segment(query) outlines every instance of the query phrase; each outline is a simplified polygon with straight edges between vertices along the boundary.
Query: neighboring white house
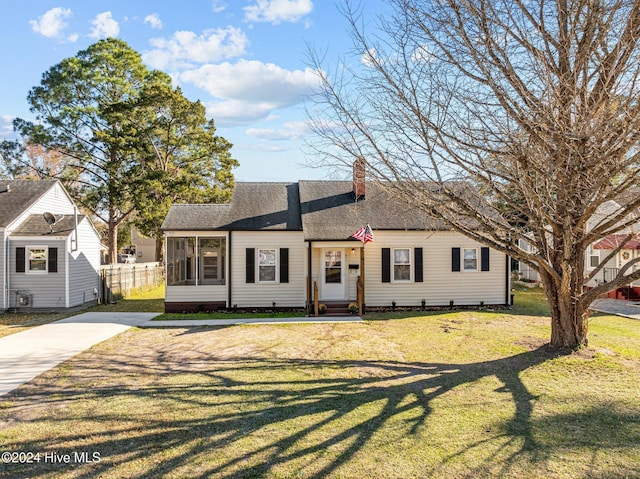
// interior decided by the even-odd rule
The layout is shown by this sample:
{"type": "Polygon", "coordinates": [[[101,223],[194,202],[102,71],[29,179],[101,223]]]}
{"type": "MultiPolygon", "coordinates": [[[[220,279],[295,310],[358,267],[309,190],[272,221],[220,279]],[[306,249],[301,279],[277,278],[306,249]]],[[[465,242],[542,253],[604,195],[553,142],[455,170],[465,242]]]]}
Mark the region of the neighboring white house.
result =
{"type": "Polygon", "coordinates": [[[53,310],[62,310],[87,306],[96,302],[99,287],[100,243],[98,234],[89,218],[76,212],[75,205],[61,184],[54,180],[0,180],[0,243],[2,247],[0,254],[0,312],[12,308],[27,308],[53,310]]]}
{"type": "Polygon", "coordinates": [[[356,282],[364,267],[364,299],[367,307],[413,306],[484,305],[508,304],[510,300],[510,273],[508,257],[444,227],[440,222],[394,199],[375,185],[364,185],[364,171],[354,171],[354,181],[300,181],[296,183],[236,183],[230,204],[188,205],[173,205],[162,226],[166,239],[166,284],[165,311],[192,311],[234,308],[308,307],[313,303],[314,286],[318,285],[318,300],[326,304],[352,302],[357,298],[356,282]],[[365,245],[350,236],[366,224],[371,225],[375,239],[365,245]]]}

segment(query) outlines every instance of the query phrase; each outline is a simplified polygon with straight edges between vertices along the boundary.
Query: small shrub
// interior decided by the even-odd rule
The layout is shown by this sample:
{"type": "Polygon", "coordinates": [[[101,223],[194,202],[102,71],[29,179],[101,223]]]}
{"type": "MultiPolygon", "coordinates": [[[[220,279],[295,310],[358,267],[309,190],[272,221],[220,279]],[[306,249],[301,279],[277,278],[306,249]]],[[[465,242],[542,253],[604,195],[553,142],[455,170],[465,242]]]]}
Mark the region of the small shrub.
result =
{"type": "Polygon", "coordinates": [[[348,309],[351,314],[355,314],[359,312],[359,308],[357,303],[351,303],[348,305],[348,309]]]}
{"type": "Polygon", "coordinates": [[[318,306],[318,310],[319,314],[325,314],[327,310],[327,306],[324,304],[319,304],[318,306]]]}

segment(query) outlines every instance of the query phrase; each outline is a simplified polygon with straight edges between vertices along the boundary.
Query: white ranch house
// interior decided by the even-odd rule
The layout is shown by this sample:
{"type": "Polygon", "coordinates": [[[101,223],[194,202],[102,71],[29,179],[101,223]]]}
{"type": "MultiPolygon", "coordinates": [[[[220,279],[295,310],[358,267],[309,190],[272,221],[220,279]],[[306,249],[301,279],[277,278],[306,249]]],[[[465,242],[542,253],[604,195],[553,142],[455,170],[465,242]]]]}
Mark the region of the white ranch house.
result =
{"type": "Polygon", "coordinates": [[[165,308],[167,312],[202,311],[230,308],[310,308],[314,301],[314,288],[317,284],[318,300],[326,304],[347,304],[357,300],[357,281],[364,268],[364,302],[367,307],[414,306],[483,305],[504,305],[510,302],[510,270],[507,256],[445,228],[437,221],[391,198],[382,190],[371,184],[365,185],[363,167],[355,166],[354,181],[301,181],[293,183],[236,183],[230,204],[173,205],[162,226],[166,242],[166,287],[165,308]],[[364,245],[350,236],[366,224],[370,224],[375,240],[364,245]]]}

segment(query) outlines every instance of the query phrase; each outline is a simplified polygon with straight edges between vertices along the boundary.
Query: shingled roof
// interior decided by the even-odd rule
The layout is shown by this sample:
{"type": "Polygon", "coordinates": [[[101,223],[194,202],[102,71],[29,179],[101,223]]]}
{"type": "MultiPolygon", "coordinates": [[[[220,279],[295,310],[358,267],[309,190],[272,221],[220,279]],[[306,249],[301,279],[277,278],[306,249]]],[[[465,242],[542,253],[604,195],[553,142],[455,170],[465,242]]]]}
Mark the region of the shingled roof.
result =
{"type": "Polygon", "coordinates": [[[0,228],[7,227],[49,190],[54,186],[57,180],[0,180],[0,228]]]}
{"type": "Polygon", "coordinates": [[[255,182],[237,182],[234,188],[231,202],[227,204],[193,205],[173,205],[163,223],[162,230],[181,231],[191,230],[195,231],[238,230],[248,231],[271,230],[291,230],[298,231],[302,230],[299,189],[297,183],[255,182]]]}
{"type": "MultiPolygon", "coordinates": [[[[12,236],[67,236],[73,232],[75,228],[75,215],[62,215],[56,216],[57,222],[50,227],[42,215],[36,214],[30,216],[13,231],[12,236]]],[[[77,215],[78,224],[85,218],[85,215],[77,215]]]]}
{"type": "Polygon", "coordinates": [[[351,181],[300,181],[301,212],[305,240],[349,240],[351,234],[367,224],[374,230],[439,230],[447,228],[443,223],[408,205],[399,199],[391,197],[388,193],[376,184],[367,184],[366,199],[356,200],[351,181]]]}
{"type": "Polygon", "coordinates": [[[163,231],[238,231],[285,230],[304,231],[305,240],[349,240],[352,233],[368,223],[375,230],[434,230],[446,228],[442,223],[390,196],[382,189],[373,184],[367,185],[366,199],[356,199],[350,181],[301,181],[297,183],[241,182],[236,183],[230,204],[224,205],[176,205],[172,206],[162,226],[163,231]]]}

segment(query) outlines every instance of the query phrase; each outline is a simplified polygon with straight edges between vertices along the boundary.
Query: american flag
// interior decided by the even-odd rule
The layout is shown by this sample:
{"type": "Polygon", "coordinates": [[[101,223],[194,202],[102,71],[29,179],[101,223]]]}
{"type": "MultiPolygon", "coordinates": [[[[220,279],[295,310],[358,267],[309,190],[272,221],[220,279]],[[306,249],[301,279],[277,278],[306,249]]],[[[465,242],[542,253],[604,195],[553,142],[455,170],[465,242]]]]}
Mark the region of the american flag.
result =
{"type": "Polygon", "coordinates": [[[373,241],[374,237],[373,238],[373,233],[368,223],[366,226],[360,229],[350,236],[360,241],[364,244],[368,243],[373,241]]]}

